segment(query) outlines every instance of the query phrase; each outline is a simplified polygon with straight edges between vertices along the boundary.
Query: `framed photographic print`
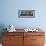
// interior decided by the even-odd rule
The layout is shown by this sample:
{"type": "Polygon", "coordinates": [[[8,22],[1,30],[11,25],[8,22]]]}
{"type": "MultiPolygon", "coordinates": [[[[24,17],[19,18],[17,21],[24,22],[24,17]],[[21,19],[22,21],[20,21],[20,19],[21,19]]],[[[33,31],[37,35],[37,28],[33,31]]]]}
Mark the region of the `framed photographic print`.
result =
{"type": "Polygon", "coordinates": [[[18,17],[21,18],[34,18],[35,16],[35,10],[19,10],[18,13],[18,17]]]}

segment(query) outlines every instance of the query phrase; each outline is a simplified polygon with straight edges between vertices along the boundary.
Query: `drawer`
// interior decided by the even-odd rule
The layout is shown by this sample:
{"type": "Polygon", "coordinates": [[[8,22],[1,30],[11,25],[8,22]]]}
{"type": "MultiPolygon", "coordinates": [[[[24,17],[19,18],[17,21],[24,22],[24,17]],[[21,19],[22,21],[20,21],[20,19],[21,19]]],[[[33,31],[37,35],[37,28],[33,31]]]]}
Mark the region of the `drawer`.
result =
{"type": "Polygon", "coordinates": [[[3,41],[11,41],[9,42],[14,41],[23,40],[23,36],[4,36],[3,39],[3,41]]]}
{"type": "Polygon", "coordinates": [[[44,44],[30,44],[33,46],[44,46],[44,44]]]}
{"type": "Polygon", "coordinates": [[[17,46],[14,44],[2,44],[2,46],[17,46]]]}
{"type": "Polygon", "coordinates": [[[4,36],[3,39],[3,43],[7,43],[6,44],[10,43],[21,42],[23,41],[23,36],[4,36]]]}
{"type": "Polygon", "coordinates": [[[4,32],[3,35],[6,36],[23,36],[23,32],[4,32]]]}
{"type": "Polygon", "coordinates": [[[23,43],[16,43],[18,44],[14,43],[13,44],[7,43],[9,44],[2,44],[2,46],[23,46],[23,43]]]}
{"type": "Polygon", "coordinates": [[[32,43],[35,44],[43,44],[44,42],[44,36],[32,36],[32,43]]]}
{"type": "Polygon", "coordinates": [[[37,35],[38,36],[45,35],[45,33],[43,32],[26,32],[25,31],[24,36],[28,35],[27,36],[31,35],[29,36],[33,35],[32,36],[34,35],[35,37],[37,35]]]}
{"type": "Polygon", "coordinates": [[[3,40],[2,45],[5,46],[23,46],[23,36],[11,36],[7,35],[9,36],[5,35],[3,38],[3,40]]]}

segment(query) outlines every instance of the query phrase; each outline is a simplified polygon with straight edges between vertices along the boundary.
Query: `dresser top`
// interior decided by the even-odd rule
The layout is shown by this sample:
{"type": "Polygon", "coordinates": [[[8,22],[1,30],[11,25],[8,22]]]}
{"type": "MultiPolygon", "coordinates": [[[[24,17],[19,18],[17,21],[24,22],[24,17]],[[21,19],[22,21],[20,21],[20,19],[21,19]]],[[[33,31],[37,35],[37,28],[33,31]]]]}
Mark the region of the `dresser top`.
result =
{"type": "MultiPolygon", "coordinates": [[[[23,29],[16,29],[15,33],[16,32],[27,32],[23,29]]],[[[35,32],[35,33],[38,32],[45,32],[41,30],[37,31],[33,31],[34,32],[31,31],[27,31],[31,33],[32,32],[32,33],[35,32]]],[[[8,32],[8,31],[7,30],[7,32],[8,32]]]]}

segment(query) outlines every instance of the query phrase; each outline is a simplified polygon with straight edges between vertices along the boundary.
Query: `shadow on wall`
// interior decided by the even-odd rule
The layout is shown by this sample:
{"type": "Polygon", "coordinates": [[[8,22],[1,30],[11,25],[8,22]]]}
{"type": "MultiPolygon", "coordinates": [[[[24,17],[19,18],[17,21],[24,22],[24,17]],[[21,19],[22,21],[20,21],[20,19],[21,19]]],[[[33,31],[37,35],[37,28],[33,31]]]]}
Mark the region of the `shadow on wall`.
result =
{"type": "Polygon", "coordinates": [[[2,40],[3,32],[7,31],[5,30],[6,31],[2,30],[7,27],[3,24],[0,24],[0,43],[2,43],[2,40]]]}

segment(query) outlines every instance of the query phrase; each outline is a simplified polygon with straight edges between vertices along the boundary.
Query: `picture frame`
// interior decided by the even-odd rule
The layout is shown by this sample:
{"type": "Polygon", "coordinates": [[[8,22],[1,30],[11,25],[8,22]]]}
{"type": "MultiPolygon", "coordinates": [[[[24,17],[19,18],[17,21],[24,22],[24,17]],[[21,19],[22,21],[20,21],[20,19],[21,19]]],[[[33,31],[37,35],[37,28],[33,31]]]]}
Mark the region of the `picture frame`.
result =
{"type": "Polygon", "coordinates": [[[18,17],[21,18],[35,18],[35,10],[19,10],[18,13],[18,17]]]}

